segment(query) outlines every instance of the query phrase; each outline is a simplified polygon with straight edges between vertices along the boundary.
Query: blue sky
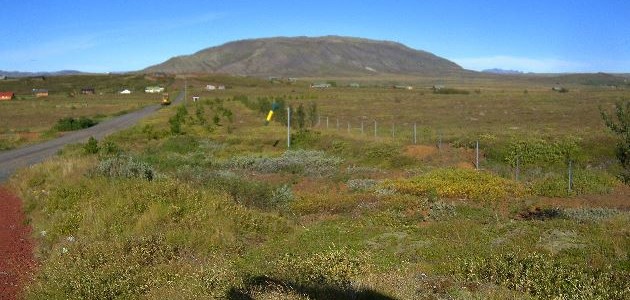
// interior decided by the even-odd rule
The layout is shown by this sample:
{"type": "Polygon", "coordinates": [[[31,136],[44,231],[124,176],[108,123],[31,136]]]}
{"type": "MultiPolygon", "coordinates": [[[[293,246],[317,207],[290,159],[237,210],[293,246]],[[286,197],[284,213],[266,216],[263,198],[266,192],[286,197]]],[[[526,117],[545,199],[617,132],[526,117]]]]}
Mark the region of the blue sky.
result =
{"type": "Polygon", "coordinates": [[[453,61],[468,69],[479,70],[490,68],[515,69],[528,72],[630,72],[630,0],[580,1],[357,1],[185,1],[146,1],[120,0],[98,1],[76,0],[0,0],[3,20],[0,30],[0,70],[47,71],[70,69],[93,72],[109,72],[138,70],[178,55],[190,54],[205,48],[240,39],[280,36],[311,36],[338,35],[397,41],[413,48],[428,51],[453,61]]]}

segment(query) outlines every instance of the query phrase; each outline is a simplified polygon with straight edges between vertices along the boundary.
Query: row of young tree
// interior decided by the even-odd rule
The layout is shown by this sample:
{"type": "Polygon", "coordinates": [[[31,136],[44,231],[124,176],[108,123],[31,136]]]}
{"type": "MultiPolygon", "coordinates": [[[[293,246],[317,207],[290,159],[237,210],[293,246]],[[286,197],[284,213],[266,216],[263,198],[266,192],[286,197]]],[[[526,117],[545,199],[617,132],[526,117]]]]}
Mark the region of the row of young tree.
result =
{"type": "Polygon", "coordinates": [[[279,96],[275,97],[258,97],[255,101],[251,101],[247,96],[240,95],[242,96],[235,96],[234,100],[239,101],[249,108],[263,115],[267,114],[274,106],[277,107],[274,111],[274,116],[273,120],[282,124],[287,124],[287,110],[291,110],[291,123],[292,127],[301,130],[305,130],[309,127],[313,127],[317,125],[319,115],[317,105],[315,102],[310,102],[305,105],[301,103],[295,107],[291,104],[287,104],[287,98],[279,96]]]}

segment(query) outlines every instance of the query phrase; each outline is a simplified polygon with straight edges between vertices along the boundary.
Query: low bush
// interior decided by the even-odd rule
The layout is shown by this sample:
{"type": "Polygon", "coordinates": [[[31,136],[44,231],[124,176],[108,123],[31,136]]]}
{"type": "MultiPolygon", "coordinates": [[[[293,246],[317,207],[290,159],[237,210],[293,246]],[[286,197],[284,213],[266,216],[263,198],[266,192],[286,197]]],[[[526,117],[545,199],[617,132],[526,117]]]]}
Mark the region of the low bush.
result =
{"type": "Polygon", "coordinates": [[[266,157],[242,156],[233,158],[225,163],[224,167],[235,169],[244,169],[267,173],[272,173],[287,172],[297,174],[303,174],[311,176],[321,176],[333,174],[342,161],[340,158],[326,155],[323,151],[295,150],[285,151],[280,157],[266,157]]]}
{"type": "Polygon", "coordinates": [[[552,197],[568,197],[577,195],[592,194],[609,194],[619,182],[615,178],[601,171],[589,170],[575,170],[573,174],[573,184],[571,192],[568,188],[569,180],[567,174],[548,173],[532,181],[530,187],[533,194],[541,196],[552,197]]]}
{"type": "Polygon", "coordinates": [[[343,248],[341,249],[335,249],[303,257],[299,257],[292,255],[286,255],[276,262],[274,268],[274,274],[280,278],[294,283],[298,285],[308,285],[324,287],[329,286],[335,287],[342,290],[350,290],[353,282],[361,272],[365,272],[369,268],[368,263],[367,255],[343,248]]]}
{"type": "Polygon", "coordinates": [[[68,118],[63,118],[58,120],[54,127],[55,130],[60,131],[73,131],[91,127],[97,124],[97,122],[89,118],[85,117],[81,117],[76,119],[71,117],[66,117],[68,118]]]}
{"type": "Polygon", "coordinates": [[[487,258],[475,258],[463,260],[458,269],[454,271],[455,275],[460,275],[466,280],[488,282],[501,285],[511,289],[527,293],[545,299],[628,299],[630,295],[630,283],[627,279],[630,275],[629,271],[614,268],[610,266],[602,269],[590,269],[586,267],[564,263],[549,255],[538,253],[532,253],[523,255],[511,254],[494,255],[487,258]]]}
{"type": "Polygon", "coordinates": [[[322,213],[341,213],[350,211],[356,207],[360,201],[357,197],[353,197],[349,195],[335,195],[319,193],[312,194],[301,195],[290,204],[290,207],[292,211],[299,215],[304,215],[322,213]]]}
{"type": "Polygon", "coordinates": [[[434,89],[433,92],[435,94],[461,94],[466,95],[471,93],[467,90],[458,89],[454,88],[441,88],[439,89],[434,89]]]}
{"type": "Polygon", "coordinates": [[[451,198],[458,198],[474,200],[483,200],[494,201],[511,197],[519,197],[525,194],[525,188],[518,183],[486,172],[464,169],[457,169],[449,168],[447,169],[437,169],[416,177],[406,180],[388,181],[384,182],[384,187],[392,189],[399,193],[426,196],[435,193],[440,197],[451,198]]]}
{"type": "Polygon", "coordinates": [[[374,189],[378,183],[378,181],[373,179],[350,179],[346,184],[349,190],[354,191],[368,191],[374,189]]]}
{"type": "Polygon", "coordinates": [[[96,174],[107,177],[114,178],[139,178],[151,181],[156,177],[156,173],[152,167],[146,163],[129,156],[120,155],[107,158],[100,162],[96,169],[96,174]]]}

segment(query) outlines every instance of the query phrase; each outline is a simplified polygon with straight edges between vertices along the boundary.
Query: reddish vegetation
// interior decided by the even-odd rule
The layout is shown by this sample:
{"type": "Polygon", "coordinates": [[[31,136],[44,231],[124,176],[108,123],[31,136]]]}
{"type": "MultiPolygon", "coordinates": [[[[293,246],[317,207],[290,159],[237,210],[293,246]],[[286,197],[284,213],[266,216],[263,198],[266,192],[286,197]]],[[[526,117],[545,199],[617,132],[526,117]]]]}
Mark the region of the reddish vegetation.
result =
{"type": "Polygon", "coordinates": [[[6,189],[0,186],[0,299],[19,299],[21,294],[21,289],[23,284],[31,275],[35,265],[33,254],[33,243],[31,239],[31,228],[26,224],[26,220],[22,208],[22,201],[6,189]]]}

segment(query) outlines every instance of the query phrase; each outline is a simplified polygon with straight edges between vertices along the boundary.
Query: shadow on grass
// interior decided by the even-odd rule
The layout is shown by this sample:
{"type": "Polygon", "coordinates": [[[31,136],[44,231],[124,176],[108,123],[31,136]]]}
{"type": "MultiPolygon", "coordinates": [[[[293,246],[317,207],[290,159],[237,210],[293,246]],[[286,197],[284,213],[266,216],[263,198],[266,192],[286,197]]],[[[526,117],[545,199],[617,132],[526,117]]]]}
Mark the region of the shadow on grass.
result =
{"type": "Polygon", "coordinates": [[[361,300],[365,299],[388,300],[395,300],[395,298],[370,290],[356,290],[350,287],[345,288],[343,287],[327,285],[305,285],[289,281],[285,281],[264,276],[250,278],[243,289],[232,288],[228,293],[228,299],[235,300],[246,300],[255,299],[249,294],[253,291],[279,290],[290,291],[307,296],[312,299],[348,299],[361,300]]]}

